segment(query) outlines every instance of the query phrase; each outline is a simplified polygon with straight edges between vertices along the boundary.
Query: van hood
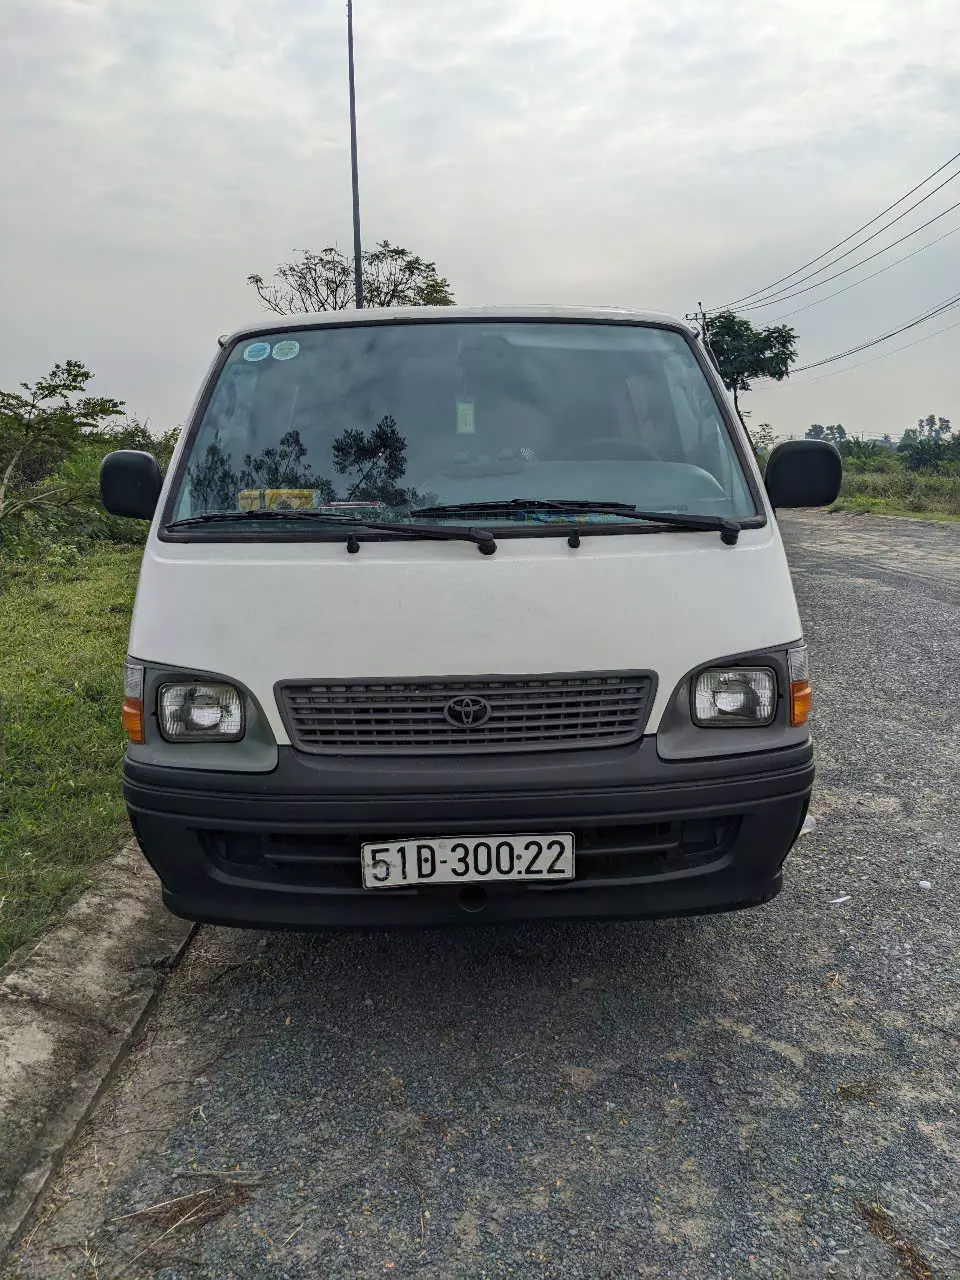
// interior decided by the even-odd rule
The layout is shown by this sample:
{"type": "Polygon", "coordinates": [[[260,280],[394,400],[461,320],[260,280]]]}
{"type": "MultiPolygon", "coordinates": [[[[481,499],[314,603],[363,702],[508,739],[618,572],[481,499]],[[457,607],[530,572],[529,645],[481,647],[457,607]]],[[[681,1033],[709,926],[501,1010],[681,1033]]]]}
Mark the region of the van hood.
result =
{"type": "Polygon", "coordinates": [[[139,660],[237,680],[256,695],[281,745],[289,741],[277,708],[274,685],[289,679],[384,679],[542,674],[647,669],[658,673],[658,691],[647,730],[655,731],[672,690],[692,668],[713,660],[797,641],[801,629],[782,543],[774,521],[760,529],[744,530],[735,546],[724,545],[716,533],[665,532],[585,536],[576,550],[562,537],[500,538],[496,555],[482,556],[470,542],[362,542],[359,554],[347,554],[345,542],[161,542],[152,530],[144,556],[131,630],[130,653],[139,660]]]}

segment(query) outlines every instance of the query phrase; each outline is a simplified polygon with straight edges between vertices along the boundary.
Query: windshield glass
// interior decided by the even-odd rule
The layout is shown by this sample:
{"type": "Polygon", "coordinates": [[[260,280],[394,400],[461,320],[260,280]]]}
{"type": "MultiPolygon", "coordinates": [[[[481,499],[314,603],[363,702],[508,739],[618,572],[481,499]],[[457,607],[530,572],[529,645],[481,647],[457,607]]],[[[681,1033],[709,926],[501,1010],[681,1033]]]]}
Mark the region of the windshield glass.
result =
{"type": "MultiPolygon", "coordinates": [[[[373,520],[414,520],[419,508],[523,499],[635,504],[639,509],[748,519],[758,514],[716,402],[691,349],[680,333],[648,326],[562,322],[484,323],[451,321],[317,327],[245,338],[232,349],[187,452],[170,519],[257,510],[310,509],[373,520]]],[[[484,525],[625,520],[614,513],[520,508],[482,517],[484,525]]],[[[449,512],[430,520],[476,522],[478,515],[449,512]]],[[[285,522],[256,523],[256,537],[267,537],[285,522]]]]}

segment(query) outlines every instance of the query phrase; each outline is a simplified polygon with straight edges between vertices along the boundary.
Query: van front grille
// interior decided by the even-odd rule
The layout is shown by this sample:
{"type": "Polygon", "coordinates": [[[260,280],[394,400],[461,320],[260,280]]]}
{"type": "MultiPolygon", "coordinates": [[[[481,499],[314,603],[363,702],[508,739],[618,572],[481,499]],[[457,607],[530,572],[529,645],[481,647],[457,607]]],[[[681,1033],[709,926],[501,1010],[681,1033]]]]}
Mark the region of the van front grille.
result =
{"type": "Polygon", "coordinates": [[[277,688],[278,704],[293,746],[304,752],[346,754],[423,754],[525,751],[613,746],[633,742],[643,734],[655,691],[655,679],[650,671],[576,674],[384,681],[304,681],[281,683],[277,688]]]}

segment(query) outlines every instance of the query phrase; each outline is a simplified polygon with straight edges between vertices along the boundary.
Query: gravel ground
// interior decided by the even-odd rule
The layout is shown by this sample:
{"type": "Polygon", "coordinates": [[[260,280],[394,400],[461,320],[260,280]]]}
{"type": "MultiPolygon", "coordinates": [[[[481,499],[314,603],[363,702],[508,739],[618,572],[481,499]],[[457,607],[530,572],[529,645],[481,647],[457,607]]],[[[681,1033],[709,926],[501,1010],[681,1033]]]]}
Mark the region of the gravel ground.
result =
{"type": "Polygon", "coordinates": [[[271,1277],[574,1278],[653,1277],[960,1277],[959,923],[960,526],[810,514],[783,521],[816,674],[819,774],[813,810],[820,826],[790,857],[785,892],[755,912],[685,921],[420,933],[301,936],[202,929],[143,1037],[71,1155],[38,1224],[2,1272],[6,1280],[271,1277]]]}

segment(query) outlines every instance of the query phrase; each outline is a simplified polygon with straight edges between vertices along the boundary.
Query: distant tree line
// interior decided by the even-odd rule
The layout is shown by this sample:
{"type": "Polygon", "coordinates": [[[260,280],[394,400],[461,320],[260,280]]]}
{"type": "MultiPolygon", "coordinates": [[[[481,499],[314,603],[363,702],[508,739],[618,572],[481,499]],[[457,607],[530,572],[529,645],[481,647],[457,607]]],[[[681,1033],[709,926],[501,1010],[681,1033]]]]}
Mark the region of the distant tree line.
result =
{"type": "Polygon", "coordinates": [[[860,470],[889,470],[900,467],[909,471],[960,475],[960,434],[954,434],[950,419],[934,414],[918,419],[916,427],[906,428],[897,442],[887,433],[879,440],[862,440],[848,434],[842,424],[823,425],[818,423],[812,424],[805,433],[806,438],[826,440],[834,444],[847,461],[860,470]]]}

